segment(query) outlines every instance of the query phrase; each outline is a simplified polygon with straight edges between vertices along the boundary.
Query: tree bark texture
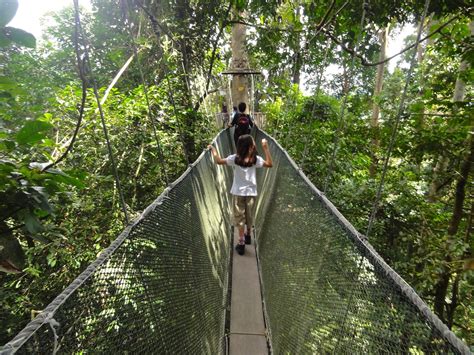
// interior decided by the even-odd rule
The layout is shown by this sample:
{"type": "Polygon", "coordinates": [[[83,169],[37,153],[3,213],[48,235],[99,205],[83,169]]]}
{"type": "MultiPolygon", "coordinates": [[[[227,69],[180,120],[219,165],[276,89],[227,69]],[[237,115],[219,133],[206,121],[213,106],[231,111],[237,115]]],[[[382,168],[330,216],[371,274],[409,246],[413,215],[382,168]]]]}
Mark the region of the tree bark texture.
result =
{"type": "MultiPolygon", "coordinates": [[[[246,50],[246,25],[239,23],[234,23],[232,29],[232,41],[231,39],[232,56],[231,69],[248,69],[249,67],[248,58],[246,50]]],[[[246,103],[249,107],[249,80],[247,75],[233,75],[231,85],[231,94],[233,106],[237,106],[241,102],[246,103]]]]}
{"type": "MultiPolygon", "coordinates": [[[[376,169],[378,162],[377,155],[377,151],[379,147],[379,124],[380,108],[376,101],[373,101],[372,115],[370,125],[371,123],[372,139],[372,151],[371,164],[369,170],[371,177],[375,177],[376,169]]],[[[383,62],[377,66],[374,91],[373,97],[377,98],[382,91],[383,83],[383,77],[385,66],[383,62]]],[[[387,42],[388,30],[388,26],[380,31],[379,36],[380,49],[378,61],[383,61],[386,57],[387,42]]]]}
{"type": "MultiPolygon", "coordinates": [[[[458,291],[461,272],[457,271],[452,288],[450,305],[446,303],[446,298],[451,277],[453,276],[453,270],[448,266],[452,259],[451,255],[447,253],[443,270],[435,287],[435,295],[434,308],[435,312],[447,325],[451,329],[453,323],[455,311],[458,305],[458,291]]],[[[469,149],[461,165],[459,176],[456,184],[454,205],[453,208],[453,214],[448,229],[448,243],[451,243],[453,238],[457,234],[463,215],[463,208],[466,195],[466,187],[474,159],[474,136],[471,132],[467,141],[469,149]]],[[[469,69],[469,63],[466,61],[462,61],[459,70],[459,75],[456,81],[453,96],[453,102],[463,102],[465,97],[466,84],[462,77],[463,72],[469,69]]],[[[474,35],[474,20],[469,24],[471,35],[474,35]]],[[[430,187],[430,197],[434,196],[434,192],[430,187]]],[[[437,181],[433,180],[432,186],[437,181]]],[[[465,253],[464,257],[469,255],[465,253]]],[[[474,126],[470,131],[472,132],[474,126]]]]}
{"type": "MultiPolygon", "coordinates": [[[[469,60],[463,60],[460,65],[459,70],[459,74],[456,81],[455,86],[453,97],[453,102],[460,102],[464,101],[466,88],[466,84],[462,77],[463,73],[467,71],[469,69],[470,65],[468,61],[469,60]]],[[[474,36],[474,21],[471,21],[469,25],[471,36],[474,36]]]]}
{"type": "Polygon", "coordinates": [[[443,184],[443,180],[442,178],[447,169],[449,165],[449,158],[444,155],[440,155],[437,160],[435,166],[433,170],[433,174],[428,193],[427,200],[432,203],[436,202],[438,194],[439,189],[443,184]]]}
{"type": "MultiPolygon", "coordinates": [[[[295,45],[295,49],[293,66],[292,77],[292,83],[295,84],[300,84],[300,80],[302,63],[302,55],[301,42],[300,44],[301,38],[301,34],[302,33],[298,32],[294,35],[296,36],[295,45]]],[[[301,14],[299,5],[296,10],[296,16],[299,18],[301,14]]]]}
{"type": "MultiPolygon", "coordinates": [[[[422,65],[425,58],[426,49],[433,44],[433,39],[429,38],[426,43],[419,43],[417,49],[417,63],[420,69],[419,80],[418,78],[419,84],[419,97],[422,97],[424,94],[426,85],[423,78],[425,68],[422,65]]],[[[425,127],[425,106],[423,102],[424,101],[420,101],[420,115],[415,116],[416,124],[416,129],[419,131],[425,127]]],[[[437,23],[437,21],[432,19],[432,17],[426,20],[426,26],[424,32],[428,32],[432,25],[437,23]]]]}
{"type": "Polygon", "coordinates": [[[459,228],[459,225],[463,216],[463,207],[465,199],[465,191],[474,158],[474,135],[470,134],[468,140],[468,145],[469,149],[461,165],[458,179],[456,184],[455,197],[453,209],[453,214],[447,232],[448,237],[446,249],[446,255],[442,269],[444,270],[439,276],[438,281],[435,286],[435,293],[434,308],[435,312],[443,322],[448,323],[448,316],[453,315],[455,310],[451,304],[450,309],[445,302],[450,281],[453,273],[449,265],[452,261],[452,257],[448,251],[449,249],[449,245],[457,233],[459,228]]]}

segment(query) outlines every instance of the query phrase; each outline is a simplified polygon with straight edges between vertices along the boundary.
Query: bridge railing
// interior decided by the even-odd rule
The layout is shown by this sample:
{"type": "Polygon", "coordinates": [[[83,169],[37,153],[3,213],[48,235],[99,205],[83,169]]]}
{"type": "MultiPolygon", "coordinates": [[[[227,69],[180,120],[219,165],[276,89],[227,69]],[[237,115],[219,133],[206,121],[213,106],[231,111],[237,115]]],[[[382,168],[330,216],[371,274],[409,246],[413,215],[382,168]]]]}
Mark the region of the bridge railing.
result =
{"type": "MultiPolygon", "coordinates": [[[[103,253],[34,320],[0,351],[4,353],[152,353],[216,354],[225,352],[225,316],[228,305],[228,285],[231,250],[231,199],[228,191],[232,181],[232,169],[215,165],[210,154],[204,151],[196,162],[129,226],[121,234],[103,253]]],[[[428,354],[451,353],[470,354],[469,350],[430,310],[411,287],[387,265],[372,247],[306,177],[277,142],[259,129],[255,133],[259,153],[261,138],[268,139],[274,162],[272,169],[258,169],[258,196],[256,207],[256,242],[261,272],[265,313],[272,347],[274,354],[327,353],[367,353],[428,354]]],[[[231,130],[223,130],[215,139],[221,157],[233,153],[233,139],[231,130]]]]}
{"type": "Polygon", "coordinates": [[[275,354],[379,354],[383,353],[400,354],[444,354],[455,353],[470,354],[469,349],[446,327],[413,290],[394,270],[389,267],[363,236],[348,222],[328,199],[312,184],[278,143],[259,130],[256,141],[259,145],[262,137],[268,139],[275,166],[258,175],[259,197],[256,217],[257,247],[261,269],[263,295],[272,347],[275,354]]]}
{"type": "MultiPolygon", "coordinates": [[[[196,162],[149,206],[135,222],[127,227],[113,243],[70,285],[10,342],[0,349],[0,354],[21,353],[103,353],[212,354],[223,353],[225,348],[225,317],[226,313],[230,255],[232,249],[231,240],[230,202],[227,187],[232,178],[231,169],[217,169],[209,153],[203,153],[196,162]]],[[[230,133],[227,129],[216,138],[216,145],[223,156],[232,152],[230,133]]]]}

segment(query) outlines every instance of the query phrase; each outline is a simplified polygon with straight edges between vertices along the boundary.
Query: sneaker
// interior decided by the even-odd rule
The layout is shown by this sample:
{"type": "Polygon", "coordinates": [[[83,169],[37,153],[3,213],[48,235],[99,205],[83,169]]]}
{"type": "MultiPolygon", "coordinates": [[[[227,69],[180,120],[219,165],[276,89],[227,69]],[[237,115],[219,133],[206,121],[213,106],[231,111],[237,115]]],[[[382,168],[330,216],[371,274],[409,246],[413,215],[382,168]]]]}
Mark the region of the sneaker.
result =
{"type": "Polygon", "coordinates": [[[251,244],[251,236],[252,235],[248,234],[243,235],[245,236],[245,244],[251,244]]]}
{"type": "Polygon", "coordinates": [[[245,251],[245,244],[237,244],[235,248],[239,255],[244,255],[245,251]]]}

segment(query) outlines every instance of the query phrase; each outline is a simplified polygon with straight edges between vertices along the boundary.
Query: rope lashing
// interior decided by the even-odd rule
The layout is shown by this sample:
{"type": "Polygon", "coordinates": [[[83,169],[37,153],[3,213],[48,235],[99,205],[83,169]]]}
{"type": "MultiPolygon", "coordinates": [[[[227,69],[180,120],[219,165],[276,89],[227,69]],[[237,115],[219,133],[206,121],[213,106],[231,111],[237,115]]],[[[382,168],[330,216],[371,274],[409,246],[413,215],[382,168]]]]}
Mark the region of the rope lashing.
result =
{"type": "Polygon", "coordinates": [[[58,322],[54,319],[54,315],[53,313],[49,313],[46,317],[44,323],[47,324],[45,323],[49,324],[51,331],[52,329],[54,342],[53,351],[53,355],[55,355],[57,353],[58,349],[58,336],[56,328],[60,326],[59,322],[58,322]]]}

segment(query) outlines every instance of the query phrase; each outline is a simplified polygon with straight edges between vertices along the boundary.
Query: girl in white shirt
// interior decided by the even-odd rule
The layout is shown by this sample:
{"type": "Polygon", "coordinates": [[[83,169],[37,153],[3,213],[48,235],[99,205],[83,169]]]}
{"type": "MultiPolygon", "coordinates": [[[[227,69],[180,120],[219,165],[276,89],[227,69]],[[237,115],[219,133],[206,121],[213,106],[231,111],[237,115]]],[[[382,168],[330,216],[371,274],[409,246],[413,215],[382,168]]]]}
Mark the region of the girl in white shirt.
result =
{"type": "Polygon", "coordinates": [[[252,212],[257,194],[256,175],[256,168],[267,167],[272,167],[272,160],[266,139],[262,139],[262,145],[265,155],[265,160],[257,154],[256,144],[252,136],[247,134],[239,137],[237,144],[237,154],[233,154],[224,159],[219,156],[215,148],[211,145],[209,145],[216,164],[234,166],[234,177],[231,192],[233,196],[233,205],[234,225],[238,227],[239,231],[239,242],[236,247],[237,252],[242,256],[245,252],[245,244],[251,244],[251,228],[253,224],[253,217],[252,212]],[[247,227],[247,233],[245,233],[245,224],[247,227]]]}

